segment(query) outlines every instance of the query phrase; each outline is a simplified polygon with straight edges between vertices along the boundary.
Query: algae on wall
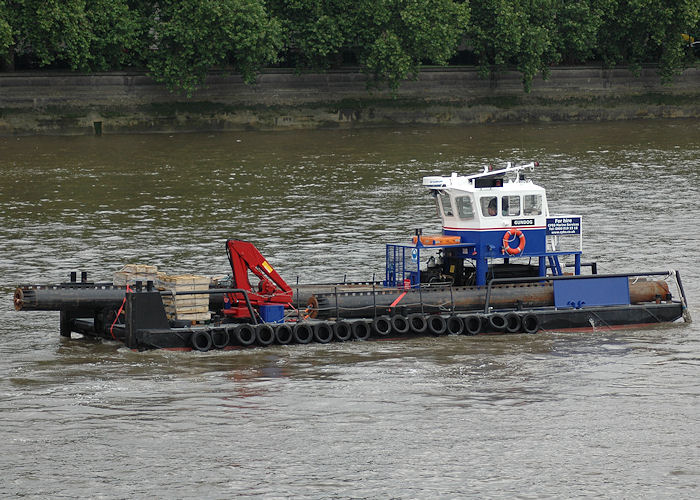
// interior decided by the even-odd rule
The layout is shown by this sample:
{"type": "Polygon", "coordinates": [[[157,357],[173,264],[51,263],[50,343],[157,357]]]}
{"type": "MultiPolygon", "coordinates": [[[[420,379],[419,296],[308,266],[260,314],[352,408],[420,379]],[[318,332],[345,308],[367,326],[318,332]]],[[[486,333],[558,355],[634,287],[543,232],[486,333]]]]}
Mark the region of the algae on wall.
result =
{"type": "Polygon", "coordinates": [[[700,117],[700,70],[688,70],[672,85],[662,84],[653,68],[637,77],[625,70],[604,71],[599,68],[561,68],[553,71],[550,80],[534,82],[532,92],[523,94],[518,73],[503,73],[499,79],[481,80],[475,70],[425,70],[416,81],[407,83],[397,92],[367,91],[360,74],[346,71],[299,75],[288,71],[266,72],[254,86],[244,84],[239,77],[213,73],[197,98],[188,99],[169,93],[143,73],[102,73],[95,76],[39,72],[19,75],[0,75],[0,134],[95,134],[98,127],[101,133],[196,131],[217,130],[277,130],[298,128],[369,127],[414,124],[446,125],[514,121],[563,121],[653,118],[700,117]]]}

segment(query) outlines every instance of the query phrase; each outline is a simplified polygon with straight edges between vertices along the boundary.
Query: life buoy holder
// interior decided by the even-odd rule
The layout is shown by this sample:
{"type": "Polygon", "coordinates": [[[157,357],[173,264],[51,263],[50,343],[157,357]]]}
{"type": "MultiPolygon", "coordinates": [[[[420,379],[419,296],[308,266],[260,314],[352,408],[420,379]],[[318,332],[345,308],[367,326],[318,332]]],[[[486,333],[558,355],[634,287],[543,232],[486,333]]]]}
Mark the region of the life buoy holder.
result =
{"type": "Polygon", "coordinates": [[[503,246],[504,252],[510,255],[515,255],[523,252],[526,242],[525,237],[522,231],[518,229],[512,228],[505,233],[503,239],[503,246]],[[510,241],[517,237],[519,238],[519,244],[517,248],[512,248],[510,245],[510,241]]]}

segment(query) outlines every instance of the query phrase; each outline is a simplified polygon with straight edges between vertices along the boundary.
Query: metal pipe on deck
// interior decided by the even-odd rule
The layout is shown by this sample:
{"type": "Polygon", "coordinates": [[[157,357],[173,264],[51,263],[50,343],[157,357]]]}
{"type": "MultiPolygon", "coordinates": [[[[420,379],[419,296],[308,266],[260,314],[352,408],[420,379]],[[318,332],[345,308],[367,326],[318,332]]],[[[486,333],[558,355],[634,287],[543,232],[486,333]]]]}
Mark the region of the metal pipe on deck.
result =
{"type": "MultiPolygon", "coordinates": [[[[434,313],[454,311],[483,310],[487,308],[516,310],[554,306],[554,288],[551,279],[585,279],[589,276],[532,278],[509,279],[517,283],[495,285],[490,282],[488,287],[462,287],[422,288],[407,290],[396,289],[356,292],[321,293],[311,296],[307,303],[307,312],[311,318],[327,318],[332,317],[355,318],[368,317],[400,311],[406,314],[417,312],[426,313],[434,313]]],[[[671,295],[667,283],[661,280],[639,280],[631,279],[629,285],[629,298],[631,304],[669,300],[671,295]]],[[[499,282],[510,281],[501,278],[499,282]]],[[[627,277],[636,275],[619,275],[627,277]]]]}
{"type": "Polygon", "coordinates": [[[38,311],[85,311],[97,309],[118,308],[124,300],[126,289],[124,287],[104,286],[30,286],[18,287],[14,294],[14,306],[17,311],[25,310],[38,311]]]}
{"type": "MultiPolygon", "coordinates": [[[[474,310],[482,308],[485,302],[487,290],[483,287],[448,287],[444,288],[423,288],[407,290],[395,289],[360,292],[347,292],[315,294],[308,301],[308,309],[311,317],[326,318],[333,316],[336,309],[339,317],[352,318],[370,317],[376,314],[390,314],[394,309],[407,313],[419,312],[430,313],[452,310],[474,310]]],[[[496,296],[491,298],[492,302],[500,308],[525,308],[542,307],[554,304],[553,287],[549,284],[529,284],[525,285],[507,285],[499,287],[496,296]]]]}

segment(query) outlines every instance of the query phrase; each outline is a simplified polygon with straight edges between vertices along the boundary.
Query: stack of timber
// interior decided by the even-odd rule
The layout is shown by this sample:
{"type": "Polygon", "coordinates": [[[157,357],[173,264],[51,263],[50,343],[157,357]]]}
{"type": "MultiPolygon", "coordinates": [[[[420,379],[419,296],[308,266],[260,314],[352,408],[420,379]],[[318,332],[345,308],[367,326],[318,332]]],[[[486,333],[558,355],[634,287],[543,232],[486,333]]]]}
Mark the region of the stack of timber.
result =
{"type": "Polygon", "coordinates": [[[133,286],[139,281],[145,284],[149,281],[156,283],[158,279],[158,271],[157,266],[138,264],[127,264],[118,271],[114,272],[113,283],[116,286],[133,286]]]}
{"type": "Polygon", "coordinates": [[[201,276],[188,274],[176,275],[159,274],[158,281],[158,289],[162,291],[171,291],[172,295],[164,294],[162,297],[165,308],[166,316],[169,319],[183,320],[195,322],[203,322],[211,320],[211,313],[209,309],[209,295],[188,295],[178,296],[178,292],[201,291],[205,291],[209,290],[210,282],[210,278],[206,276],[201,276]]]}

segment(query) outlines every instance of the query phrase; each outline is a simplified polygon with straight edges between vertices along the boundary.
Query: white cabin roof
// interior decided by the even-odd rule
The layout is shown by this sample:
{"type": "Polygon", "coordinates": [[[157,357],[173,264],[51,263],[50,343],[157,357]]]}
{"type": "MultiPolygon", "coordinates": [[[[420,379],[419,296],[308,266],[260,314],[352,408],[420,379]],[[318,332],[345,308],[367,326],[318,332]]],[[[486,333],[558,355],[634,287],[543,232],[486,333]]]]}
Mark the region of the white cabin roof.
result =
{"type": "Polygon", "coordinates": [[[518,174],[512,179],[508,180],[504,179],[503,187],[509,186],[509,190],[523,188],[523,184],[529,184],[538,189],[545,190],[542,187],[535,185],[529,180],[525,180],[520,172],[525,169],[534,170],[534,167],[539,165],[536,161],[525,165],[515,166],[509,162],[505,168],[497,170],[490,169],[490,167],[484,167],[484,171],[480,173],[470,175],[462,176],[454,172],[449,176],[429,176],[423,177],[423,186],[432,189],[443,189],[450,188],[465,191],[473,192],[477,189],[488,189],[486,188],[477,188],[478,179],[493,178],[504,178],[506,174],[514,172],[518,174]],[[520,187],[513,186],[514,184],[520,187]]]}
{"type": "Polygon", "coordinates": [[[537,163],[533,162],[525,165],[515,166],[508,163],[505,168],[497,170],[486,168],[480,173],[463,176],[453,173],[449,176],[429,176],[423,178],[423,186],[431,190],[435,195],[444,229],[481,229],[499,227],[509,227],[516,224],[523,223],[529,226],[543,226],[548,210],[545,189],[526,178],[521,172],[526,169],[533,170],[537,163]],[[495,214],[487,209],[489,202],[494,206],[495,214]]]}

